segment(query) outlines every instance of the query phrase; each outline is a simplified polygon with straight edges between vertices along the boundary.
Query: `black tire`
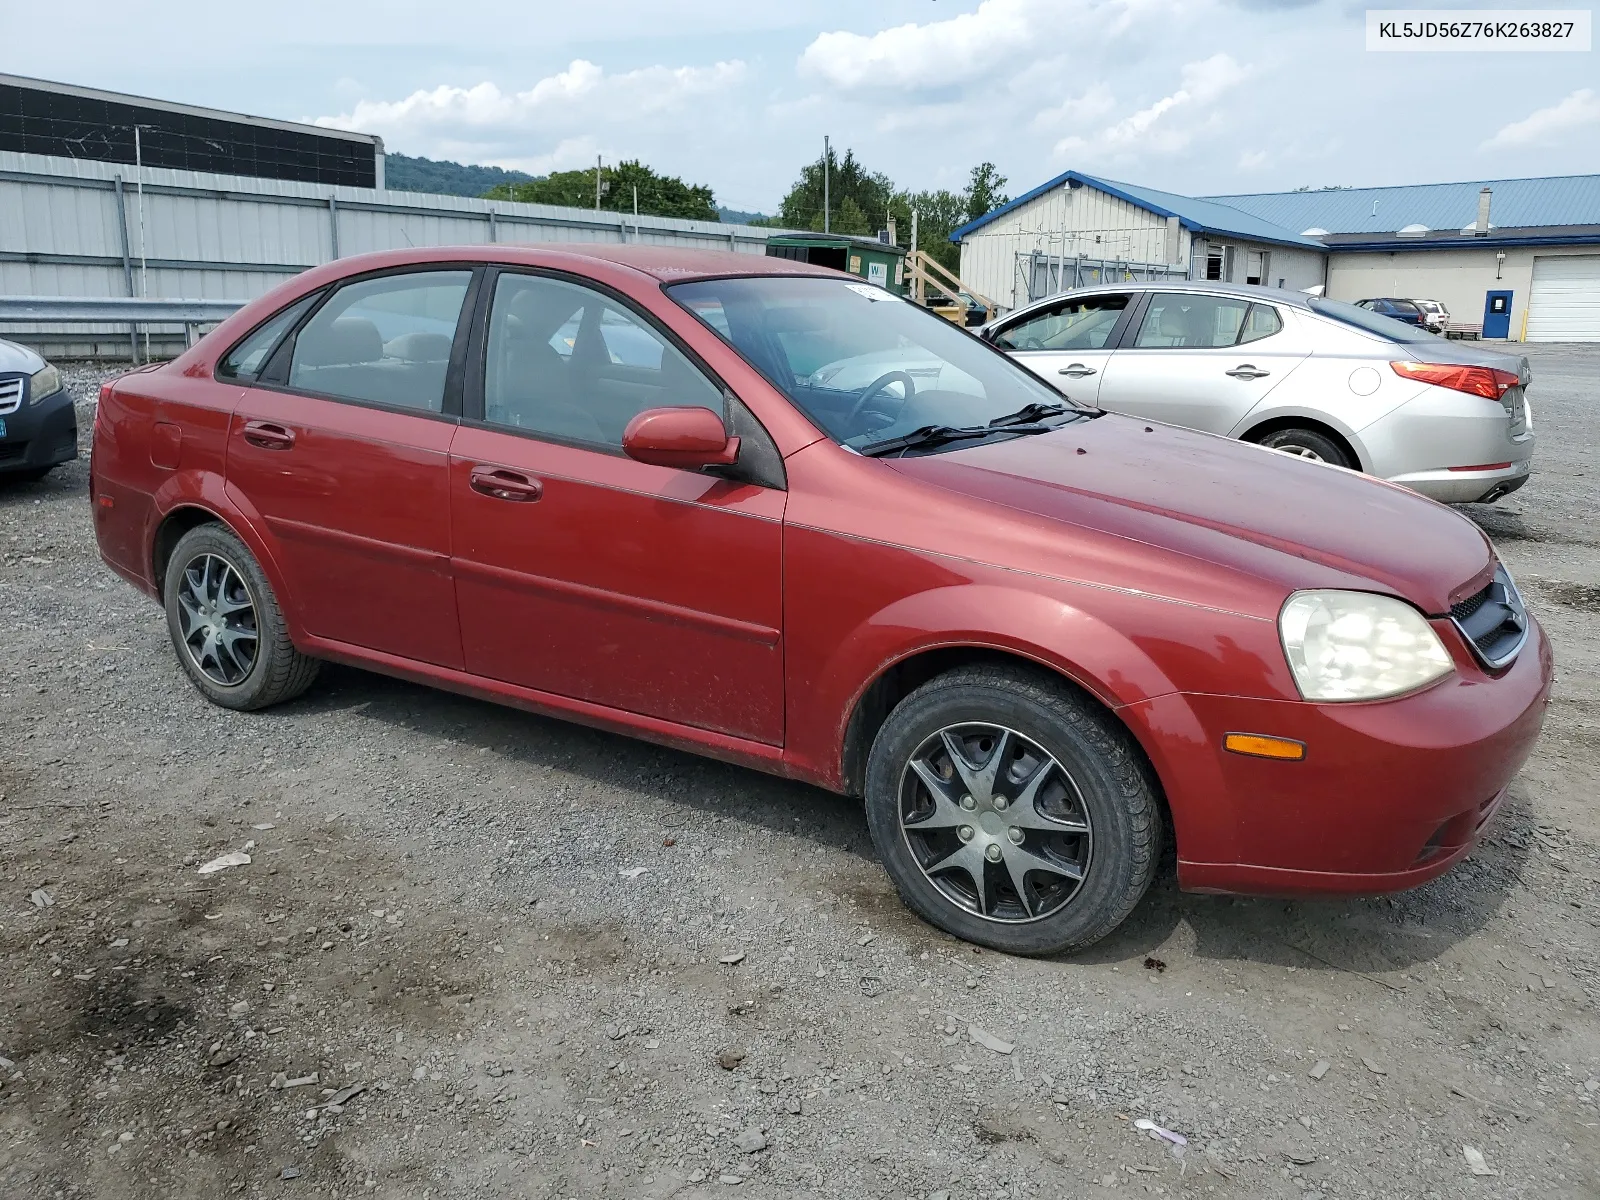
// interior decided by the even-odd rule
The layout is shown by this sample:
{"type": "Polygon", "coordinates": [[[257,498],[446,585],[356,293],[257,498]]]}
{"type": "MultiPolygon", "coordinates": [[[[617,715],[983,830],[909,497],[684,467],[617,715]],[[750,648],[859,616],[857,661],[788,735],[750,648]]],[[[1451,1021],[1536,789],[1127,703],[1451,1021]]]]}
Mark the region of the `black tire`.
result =
{"type": "Polygon", "coordinates": [[[1156,781],[1128,732],[1092,700],[1041,672],[993,664],[959,669],[933,679],[906,697],[890,714],[874,740],[867,764],[865,798],[868,822],[878,854],[906,904],[929,923],[967,941],[1018,955],[1046,955],[1086,948],[1115,929],[1137,905],[1154,878],[1162,851],[1162,821],[1156,781]],[[1075,786],[1092,832],[1092,849],[1078,889],[1055,910],[1032,919],[996,920],[955,902],[925,874],[901,824],[903,789],[912,756],[942,731],[968,723],[1001,725],[1053,756],[1075,786]]]}
{"type": "Polygon", "coordinates": [[[179,540],[169,558],[162,587],[168,627],[180,663],[198,690],[217,706],[251,712],[289,700],[303,693],[316,678],[321,662],[298,652],[290,640],[276,598],[264,573],[244,543],[230,530],[218,523],[208,523],[192,529],[179,540]],[[245,667],[234,657],[230,657],[239,677],[228,679],[216,659],[210,672],[203,666],[185,638],[185,610],[180,599],[187,574],[207,561],[224,563],[234,571],[251,605],[250,623],[254,631],[254,648],[245,667]]]}
{"type": "Polygon", "coordinates": [[[1349,454],[1335,441],[1324,433],[1308,428],[1289,428],[1274,431],[1258,439],[1258,444],[1298,456],[1350,469],[1357,469],[1357,464],[1351,461],[1349,454]]]}

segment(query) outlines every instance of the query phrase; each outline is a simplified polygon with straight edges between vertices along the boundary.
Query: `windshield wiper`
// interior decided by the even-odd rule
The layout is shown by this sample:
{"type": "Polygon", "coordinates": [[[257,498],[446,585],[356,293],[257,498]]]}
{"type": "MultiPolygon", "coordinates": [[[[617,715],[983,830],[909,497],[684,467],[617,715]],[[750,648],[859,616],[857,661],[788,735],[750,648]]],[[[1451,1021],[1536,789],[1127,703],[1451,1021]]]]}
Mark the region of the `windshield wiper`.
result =
{"type": "Polygon", "coordinates": [[[858,453],[871,457],[908,449],[939,445],[947,442],[987,437],[999,434],[1030,434],[1051,432],[1056,427],[1030,423],[1003,426],[957,427],[946,425],[926,425],[903,435],[868,444],[858,449],[858,453]]]}
{"type": "Polygon", "coordinates": [[[1063,415],[1074,410],[1068,405],[1059,403],[1035,401],[1028,404],[1013,413],[994,418],[987,424],[991,427],[1007,427],[1036,422],[1048,418],[1063,415]]]}

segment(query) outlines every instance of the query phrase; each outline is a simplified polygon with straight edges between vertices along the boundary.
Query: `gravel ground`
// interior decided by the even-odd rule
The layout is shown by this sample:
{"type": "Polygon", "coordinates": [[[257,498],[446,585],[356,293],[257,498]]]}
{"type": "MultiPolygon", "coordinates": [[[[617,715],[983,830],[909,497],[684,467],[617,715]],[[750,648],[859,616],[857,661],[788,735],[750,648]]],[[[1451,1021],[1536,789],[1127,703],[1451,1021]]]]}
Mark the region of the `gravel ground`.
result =
{"type": "MultiPolygon", "coordinates": [[[[1184,896],[1165,878],[1121,931],[1078,959],[1034,962],[973,950],[912,919],[875,863],[857,804],[750,772],[347,669],[328,668],[306,698],[265,714],[237,715],[208,706],[180,675],[158,610],[97,562],[81,460],[36,485],[0,486],[0,962],[0,1193],[8,1197],[374,1196],[379,1197],[1057,1197],[1116,1193],[1206,1197],[1593,1197],[1600,1194],[1600,936],[1600,523],[1596,522],[1600,348],[1532,348],[1541,447],[1530,486],[1473,516],[1492,532],[1554,640],[1562,673],[1543,739],[1481,850],[1444,880],[1387,900],[1292,902],[1184,896]],[[1181,1157],[1133,1125],[1142,1117],[1189,1138],[1181,1157]],[[197,865],[242,848],[252,863],[201,876],[197,865]],[[1488,1175],[1474,1175],[1463,1147],[1482,1153],[1488,1175]]],[[[87,431],[99,372],[72,373],[87,431]]]]}

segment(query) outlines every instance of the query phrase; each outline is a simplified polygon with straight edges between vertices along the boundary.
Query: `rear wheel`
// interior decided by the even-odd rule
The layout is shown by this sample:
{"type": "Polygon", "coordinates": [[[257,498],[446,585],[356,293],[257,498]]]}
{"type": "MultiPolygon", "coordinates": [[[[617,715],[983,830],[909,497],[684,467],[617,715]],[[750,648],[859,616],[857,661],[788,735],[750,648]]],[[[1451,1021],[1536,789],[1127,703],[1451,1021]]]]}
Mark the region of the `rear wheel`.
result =
{"type": "Polygon", "coordinates": [[[1126,731],[1091,701],[1033,671],[988,666],[962,669],[937,678],[906,697],[887,718],[870,751],[866,783],[866,812],[877,851],[907,905],[932,924],[964,939],[1010,953],[1037,955],[1084,948],[1116,928],[1134,908],[1154,877],[1161,843],[1161,823],[1153,780],[1126,731]]]}
{"type": "Polygon", "coordinates": [[[193,683],[212,703],[235,710],[255,710],[288,700],[302,693],[316,677],[320,662],[298,652],[289,639],[277,601],[260,566],[237,535],[219,524],[204,524],[186,533],[174,548],[165,573],[164,596],[170,634],[181,664],[193,683]]]}
{"type": "Polygon", "coordinates": [[[1316,430],[1305,428],[1289,428],[1274,431],[1258,439],[1260,445],[1299,457],[1352,469],[1356,468],[1350,457],[1332,438],[1316,430]]]}

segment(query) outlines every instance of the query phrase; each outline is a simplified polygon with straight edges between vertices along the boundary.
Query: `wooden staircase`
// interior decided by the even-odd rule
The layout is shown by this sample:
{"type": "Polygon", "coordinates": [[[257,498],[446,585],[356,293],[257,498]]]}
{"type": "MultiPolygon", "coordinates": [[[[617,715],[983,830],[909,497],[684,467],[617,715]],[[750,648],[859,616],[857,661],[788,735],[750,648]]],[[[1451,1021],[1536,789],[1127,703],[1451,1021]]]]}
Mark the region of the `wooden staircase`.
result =
{"type": "Polygon", "coordinates": [[[932,308],[936,312],[959,324],[965,322],[966,306],[958,301],[963,292],[986,309],[985,321],[992,320],[998,310],[994,302],[963,281],[924,251],[918,250],[909,254],[906,260],[911,298],[918,304],[932,308]],[[929,290],[946,298],[946,304],[930,304],[928,298],[929,290]]]}

